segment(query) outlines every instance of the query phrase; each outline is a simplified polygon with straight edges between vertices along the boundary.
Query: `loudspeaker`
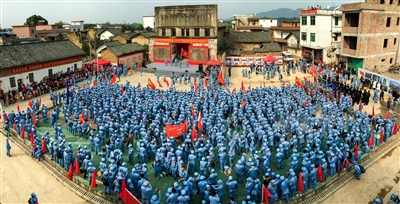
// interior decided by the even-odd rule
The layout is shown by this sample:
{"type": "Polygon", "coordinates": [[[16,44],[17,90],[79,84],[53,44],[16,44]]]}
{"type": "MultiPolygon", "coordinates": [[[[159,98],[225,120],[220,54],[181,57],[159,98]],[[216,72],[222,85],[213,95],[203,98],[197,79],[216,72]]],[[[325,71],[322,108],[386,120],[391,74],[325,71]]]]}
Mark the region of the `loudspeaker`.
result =
{"type": "Polygon", "coordinates": [[[185,73],[188,73],[188,70],[185,70],[185,73]]]}
{"type": "Polygon", "coordinates": [[[199,64],[198,67],[198,72],[203,72],[203,64],[199,64]]]}

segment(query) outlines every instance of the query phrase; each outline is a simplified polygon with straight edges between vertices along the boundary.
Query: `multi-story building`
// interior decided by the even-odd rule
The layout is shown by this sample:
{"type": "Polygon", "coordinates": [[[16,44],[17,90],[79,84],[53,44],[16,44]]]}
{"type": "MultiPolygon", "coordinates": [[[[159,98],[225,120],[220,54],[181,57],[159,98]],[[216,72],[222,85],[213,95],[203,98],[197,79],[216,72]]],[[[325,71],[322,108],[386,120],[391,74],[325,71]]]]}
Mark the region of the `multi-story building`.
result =
{"type": "Polygon", "coordinates": [[[217,4],[212,5],[192,5],[155,7],[155,32],[156,36],[149,41],[149,55],[150,61],[159,62],[164,62],[165,59],[169,60],[174,60],[178,54],[182,54],[184,60],[188,59],[190,64],[205,64],[211,59],[217,59],[217,39],[219,30],[225,30],[225,24],[218,22],[218,13],[217,4]]]}
{"type": "Polygon", "coordinates": [[[392,64],[399,62],[399,43],[397,42],[400,34],[399,28],[400,24],[400,9],[398,1],[390,0],[366,0],[365,2],[351,3],[342,5],[342,17],[343,21],[342,30],[342,36],[341,55],[347,58],[348,67],[356,67],[356,75],[358,72],[358,68],[363,68],[378,72],[385,72],[390,66],[392,64]]]}
{"type": "Polygon", "coordinates": [[[278,21],[277,19],[261,18],[259,19],[259,23],[264,29],[268,29],[273,26],[278,26],[278,21]]]}
{"type": "Polygon", "coordinates": [[[291,52],[292,55],[296,57],[301,57],[299,41],[300,26],[300,22],[282,22],[282,26],[271,26],[270,29],[271,36],[274,42],[278,42],[282,49],[282,51],[287,51],[291,52]]]}
{"type": "Polygon", "coordinates": [[[240,15],[236,14],[234,15],[235,21],[234,26],[235,32],[258,32],[263,30],[263,26],[261,25],[260,24],[260,18],[258,18],[252,15],[240,15]]]}
{"type": "Polygon", "coordinates": [[[149,28],[154,29],[155,25],[155,16],[143,16],[143,26],[144,28],[151,27],[149,28]]]}
{"type": "Polygon", "coordinates": [[[300,10],[300,19],[301,23],[300,30],[300,45],[302,48],[302,54],[304,58],[314,59],[317,62],[321,61],[328,63],[333,63],[338,61],[338,55],[340,55],[340,51],[342,16],[342,11],[340,11],[340,7],[327,7],[326,9],[316,8],[305,10],[300,10]]]}
{"type": "Polygon", "coordinates": [[[50,24],[48,25],[16,25],[12,26],[13,30],[13,33],[17,35],[17,37],[22,38],[47,38],[49,34],[54,34],[58,33],[62,34],[64,33],[68,33],[71,31],[68,29],[63,29],[65,28],[59,29],[58,30],[57,25],[53,24],[50,24]]]}
{"type": "Polygon", "coordinates": [[[69,28],[71,31],[72,32],[79,31],[77,32],[82,31],[84,31],[84,21],[82,20],[77,20],[75,21],[71,21],[71,25],[70,23],[69,28]]]}

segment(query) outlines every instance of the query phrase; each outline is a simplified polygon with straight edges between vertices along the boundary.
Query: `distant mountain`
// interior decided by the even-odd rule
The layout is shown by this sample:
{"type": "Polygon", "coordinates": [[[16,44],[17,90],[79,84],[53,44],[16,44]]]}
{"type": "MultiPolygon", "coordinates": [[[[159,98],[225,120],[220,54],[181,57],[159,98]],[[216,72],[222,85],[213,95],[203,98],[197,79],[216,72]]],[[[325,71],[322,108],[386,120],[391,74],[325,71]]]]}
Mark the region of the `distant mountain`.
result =
{"type": "MultiPolygon", "coordinates": [[[[289,18],[295,18],[293,17],[299,18],[299,14],[300,10],[305,10],[301,8],[299,8],[295,10],[287,8],[280,8],[278,9],[277,9],[265,12],[261,12],[256,14],[256,17],[261,18],[265,17],[274,18],[278,18],[282,17],[289,18]]],[[[229,21],[234,20],[234,17],[229,17],[231,18],[224,19],[224,21],[229,21]]]]}

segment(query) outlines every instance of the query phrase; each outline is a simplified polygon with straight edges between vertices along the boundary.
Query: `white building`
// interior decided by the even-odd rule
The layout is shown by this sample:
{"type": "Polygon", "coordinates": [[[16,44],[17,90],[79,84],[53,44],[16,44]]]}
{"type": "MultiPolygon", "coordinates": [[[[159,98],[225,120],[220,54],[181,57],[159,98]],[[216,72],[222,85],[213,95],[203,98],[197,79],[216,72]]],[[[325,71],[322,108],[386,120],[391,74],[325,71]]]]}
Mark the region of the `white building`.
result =
{"type": "Polygon", "coordinates": [[[278,25],[278,21],[277,19],[273,19],[261,18],[259,21],[260,25],[267,29],[268,29],[272,26],[276,26],[278,25]]]}
{"type": "Polygon", "coordinates": [[[324,9],[304,10],[300,11],[300,45],[302,48],[303,56],[307,58],[313,58],[317,62],[322,61],[327,63],[336,62],[340,53],[341,30],[342,22],[342,12],[339,7],[328,7],[324,9]]]}
{"type": "Polygon", "coordinates": [[[145,28],[149,27],[153,29],[154,29],[155,25],[155,16],[143,16],[143,27],[145,28]]]}
{"type": "Polygon", "coordinates": [[[10,45],[2,45],[0,51],[0,55],[3,59],[0,65],[0,86],[6,93],[10,90],[18,90],[18,84],[21,82],[26,85],[34,82],[38,82],[42,81],[44,77],[54,74],[61,71],[65,73],[69,70],[72,71],[82,67],[82,57],[86,54],[82,50],[70,41],[49,41],[47,42],[33,43],[10,45]]]}
{"type": "Polygon", "coordinates": [[[84,21],[82,20],[79,20],[75,21],[71,21],[71,24],[69,25],[69,29],[71,29],[71,32],[78,31],[83,31],[84,29],[84,21]]]}
{"type": "Polygon", "coordinates": [[[100,40],[108,40],[112,37],[116,37],[118,35],[123,31],[119,30],[121,29],[110,28],[102,30],[99,34],[100,36],[100,40]]]}

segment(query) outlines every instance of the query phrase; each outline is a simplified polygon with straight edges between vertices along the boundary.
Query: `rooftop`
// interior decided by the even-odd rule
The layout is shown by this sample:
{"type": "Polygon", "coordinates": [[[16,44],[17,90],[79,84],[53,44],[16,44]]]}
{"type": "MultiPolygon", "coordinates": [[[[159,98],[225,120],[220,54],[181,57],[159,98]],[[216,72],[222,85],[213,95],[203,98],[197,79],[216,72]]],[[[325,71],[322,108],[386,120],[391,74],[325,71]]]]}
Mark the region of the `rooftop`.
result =
{"type": "Polygon", "coordinates": [[[6,60],[2,60],[2,63],[0,63],[0,69],[9,68],[32,64],[46,62],[56,60],[85,55],[85,52],[68,40],[64,41],[54,41],[34,43],[21,44],[11,45],[7,45],[1,46],[0,53],[0,58],[6,60]]]}
{"type": "Polygon", "coordinates": [[[235,32],[232,28],[229,33],[230,34],[227,34],[228,39],[229,39],[236,43],[268,43],[272,41],[271,35],[270,32],[235,32]]]}
{"type": "Polygon", "coordinates": [[[144,48],[139,44],[135,42],[133,43],[131,43],[123,45],[117,46],[107,47],[107,49],[108,49],[112,52],[117,56],[121,56],[133,53],[140,51],[144,51],[144,48]]]}
{"type": "Polygon", "coordinates": [[[104,45],[108,47],[117,46],[124,45],[119,41],[115,40],[113,41],[108,41],[103,43],[102,45],[104,45]]]}

